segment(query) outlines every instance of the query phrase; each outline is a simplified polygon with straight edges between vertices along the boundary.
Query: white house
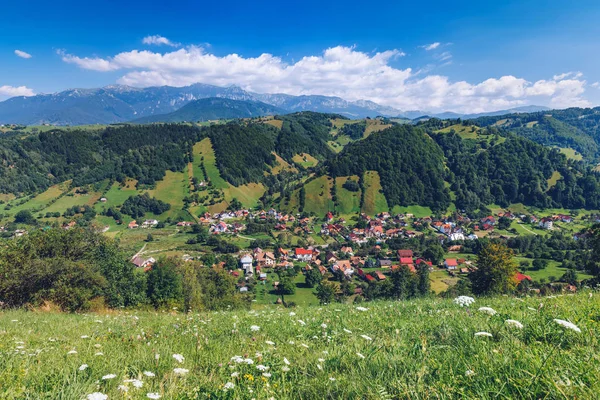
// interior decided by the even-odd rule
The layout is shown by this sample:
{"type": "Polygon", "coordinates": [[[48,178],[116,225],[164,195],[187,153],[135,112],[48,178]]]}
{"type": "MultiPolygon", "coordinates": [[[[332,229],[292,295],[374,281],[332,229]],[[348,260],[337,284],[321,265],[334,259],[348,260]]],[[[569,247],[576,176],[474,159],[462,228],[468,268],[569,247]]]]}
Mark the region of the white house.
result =
{"type": "Polygon", "coordinates": [[[240,260],[240,263],[242,268],[245,272],[248,275],[252,275],[254,272],[253,265],[253,258],[249,254],[245,254],[240,260]]]}

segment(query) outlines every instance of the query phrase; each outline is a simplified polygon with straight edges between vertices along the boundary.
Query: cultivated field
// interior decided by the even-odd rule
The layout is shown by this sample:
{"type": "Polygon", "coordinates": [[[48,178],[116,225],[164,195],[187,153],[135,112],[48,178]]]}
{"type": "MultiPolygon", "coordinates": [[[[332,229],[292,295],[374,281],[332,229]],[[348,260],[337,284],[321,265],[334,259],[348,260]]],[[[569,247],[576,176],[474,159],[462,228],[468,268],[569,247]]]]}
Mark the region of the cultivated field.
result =
{"type": "Polygon", "coordinates": [[[3,399],[188,399],[192,398],[263,399],[356,399],[408,398],[481,399],[596,398],[600,387],[600,293],[585,292],[577,295],[540,298],[481,298],[466,309],[444,299],[368,303],[363,306],[335,304],[330,306],[289,309],[271,307],[253,311],[202,313],[129,312],[77,315],[18,311],[0,313],[0,381],[3,399]],[[573,329],[560,325],[555,319],[567,320],[576,325],[573,329]],[[494,308],[496,315],[477,310],[483,306],[494,308]]]}

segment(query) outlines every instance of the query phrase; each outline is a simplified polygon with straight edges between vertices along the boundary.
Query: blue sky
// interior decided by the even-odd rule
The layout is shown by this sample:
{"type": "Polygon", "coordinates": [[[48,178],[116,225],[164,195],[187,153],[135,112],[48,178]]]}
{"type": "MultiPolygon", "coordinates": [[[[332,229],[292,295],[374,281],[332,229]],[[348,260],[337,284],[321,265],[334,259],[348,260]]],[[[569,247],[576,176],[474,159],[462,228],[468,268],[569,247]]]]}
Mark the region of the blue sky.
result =
{"type": "Polygon", "coordinates": [[[107,1],[4,1],[0,54],[0,100],[15,95],[54,92],[75,87],[96,87],[117,83],[141,86],[169,84],[179,86],[200,82],[224,86],[235,84],[260,92],[337,95],[352,100],[367,99],[406,110],[413,109],[468,111],[485,111],[535,103],[555,107],[600,105],[600,40],[600,3],[586,0],[574,2],[545,1],[363,2],[237,2],[179,1],[175,2],[107,1]],[[162,37],[156,40],[143,39],[151,36],[162,37]],[[166,40],[177,45],[160,44],[166,40]]]}

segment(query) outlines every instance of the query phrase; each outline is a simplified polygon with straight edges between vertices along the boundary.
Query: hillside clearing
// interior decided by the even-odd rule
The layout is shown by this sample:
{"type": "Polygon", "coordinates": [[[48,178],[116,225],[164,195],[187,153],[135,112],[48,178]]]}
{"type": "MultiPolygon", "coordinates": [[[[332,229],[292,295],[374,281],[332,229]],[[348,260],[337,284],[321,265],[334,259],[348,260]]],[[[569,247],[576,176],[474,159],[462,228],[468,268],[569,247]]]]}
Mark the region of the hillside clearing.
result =
{"type": "Polygon", "coordinates": [[[364,203],[361,211],[369,215],[374,215],[381,212],[389,211],[387,201],[383,193],[378,172],[374,171],[367,171],[363,176],[365,194],[364,195],[364,203]]]}

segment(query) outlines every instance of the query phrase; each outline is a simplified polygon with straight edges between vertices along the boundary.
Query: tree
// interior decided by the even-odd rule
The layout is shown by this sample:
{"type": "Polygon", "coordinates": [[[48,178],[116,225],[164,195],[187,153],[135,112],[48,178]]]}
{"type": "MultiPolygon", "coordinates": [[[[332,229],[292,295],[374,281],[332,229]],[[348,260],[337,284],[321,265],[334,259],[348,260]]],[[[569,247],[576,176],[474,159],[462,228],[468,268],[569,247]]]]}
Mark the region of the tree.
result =
{"type": "Polygon", "coordinates": [[[309,288],[313,288],[321,283],[323,279],[323,277],[321,273],[318,269],[314,268],[313,268],[309,270],[308,270],[305,275],[305,280],[306,284],[309,288]]]}
{"type": "Polygon", "coordinates": [[[432,244],[426,248],[424,252],[423,253],[423,257],[428,260],[432,262],[433,264],[437,265],[441,263],[443,259],[445,254],[444,250],[441,245],[437,244],[432,244]]]}
{"type": "Polygon", "coordinates": [[[150,242],[154,241],[153,235],[150,233],[148,233],[146,240],[146,242],[150,242]]]}
{"type": "Polygon", "coordinates": [[[37,222],[31,211],[27,210],[22,210],[18,212],[15,215],[14,219],[15,223],[20,223],[30,225],[35,225],[37,222]]]}
{"type": "Polygon", "coordinates": [[[153,265],[151,270],[148,274],[147,283],[147,297],[155,308],[168,307],[175,305],[179,305],[183,299],[183,289],[182,278],[175,269],[176,264],[174,260],[170,259],[164,259],[157,262],[153,265]]]}
{"type": "Polygon", "coordinates": [[[512,221],[507,217],[503,217],[505,216],[498,218],[498,229],[506,230],[507,229],[510,227],[512,221]]]}
{"type": "Polygon", "coordinates": [[[517,270],[512,258],[514,253],[509,248],[502,244],[494,243],[486,243],[479,252],[477,260],[477,270],[473,272],[469,275],[472,285],[473,294],[502,294],[512,292],[516,286],[516,282],[515,277],[517,270]]]}
{"type": "Polygon", "coordinates": [[[411,285],[410,280],[413,279],[413,275],[408,266],[406,265],[402,265],[398,268],[396,268],[392,271],[391,276],[392,286],[391,290],[392,290],[391,294],[394,298],[401,299],[405,299],[410,297],[409,290],[411,285]]]}
{"type": "Polygon", "coordinates": [[[429,278],[429,266],[425,263],[420,263],[417,267],[418,289],[418,293],[422,296],[428,296],[431,290],[431,286],[429,278]]]}
{"type": "Polygon", "coordinates": [[[332,303],[335,297],[336,290],[335,285],[327,281],[322,281],[317,288],[314,294],[318,298],[321,305],[328,304],[332,303]]]}

